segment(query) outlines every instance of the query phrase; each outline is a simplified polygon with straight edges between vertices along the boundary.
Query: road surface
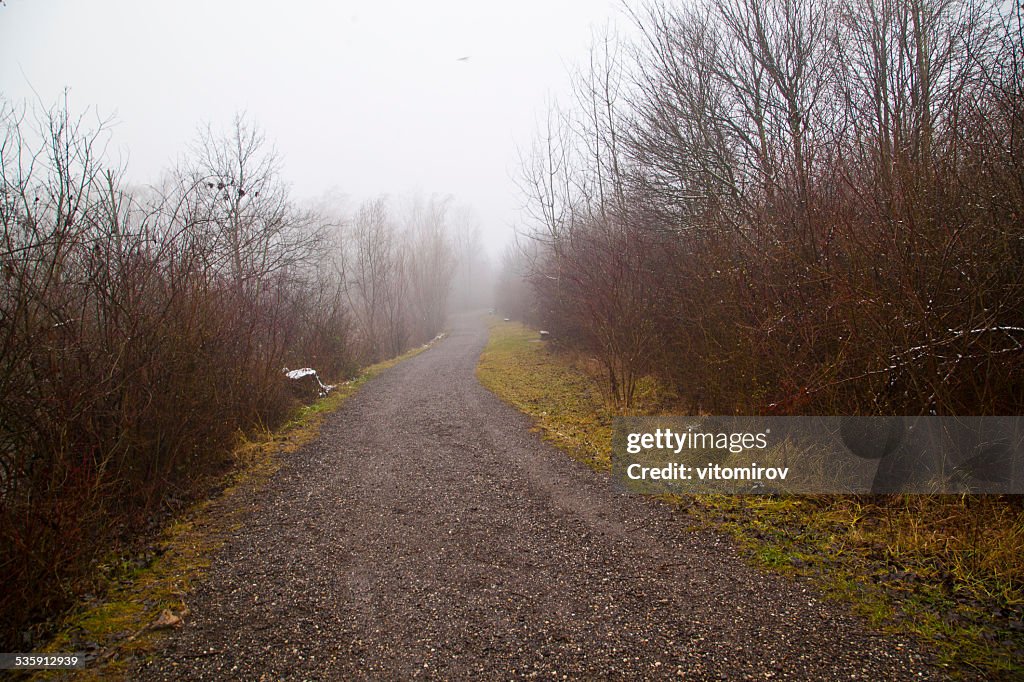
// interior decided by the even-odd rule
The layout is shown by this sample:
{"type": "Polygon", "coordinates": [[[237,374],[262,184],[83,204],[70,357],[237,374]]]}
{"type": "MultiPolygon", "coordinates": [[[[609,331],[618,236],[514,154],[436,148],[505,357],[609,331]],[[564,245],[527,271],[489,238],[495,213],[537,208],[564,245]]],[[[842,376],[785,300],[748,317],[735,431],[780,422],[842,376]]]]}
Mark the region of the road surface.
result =
{"type": "Polygon", "coordinates": [[[555,679],[754,679],[877,680],[934,678],[939,675],[912,643],[876,633],[804,584],[748,566],[722,535],[690,529],[683,514],[667,506],[613,490],[608,479],[575,462],[530,432],[531,421],[478,384],[473,371],[488,334],[481,318],[456,318],[447,339],[369,382],[324,424],[320,438],[287,458],[282,470],[252,501],[248,521],[216,555],[210,573],[188,600],[192,612],[185,627],[172,633],[159,655],[132,674],[144,680],[555,679]]]}

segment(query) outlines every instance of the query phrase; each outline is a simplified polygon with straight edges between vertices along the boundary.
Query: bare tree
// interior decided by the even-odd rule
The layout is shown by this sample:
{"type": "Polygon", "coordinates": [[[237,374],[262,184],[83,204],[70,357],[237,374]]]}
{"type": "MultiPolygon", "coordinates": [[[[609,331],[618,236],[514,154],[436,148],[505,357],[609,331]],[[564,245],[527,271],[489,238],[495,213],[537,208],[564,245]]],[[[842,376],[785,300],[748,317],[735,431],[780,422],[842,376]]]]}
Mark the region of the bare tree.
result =
{"type": "Polygon", "coordinates": [[[314,216],[298,210],[290,201],[288,190],[280,178],[280,159],[258,128],[237,114],[229,132],[216,134],[210,126],[200,130],[182,169],[178,170],[179,184],[189,208],[188,220],[193,228],[207,231],[213,263],[233,279],[239,291],[257,297],[270,277],[316,259],[324,238],[324,232],[314,216]]]}
{"type": "Polygon", "coordinates": [[[480,219],[476,212],[466,206],[458,206],[453,209],[451,223],[451,240],[457,265],[453,280],[452,308],[467,310],[493,305],[493,276],[492,265],[483,247],[480,219]]]}
{"type": "Polygon", "coordinates": [[[360,330],[365,354],[375,362],[382,354],[395,355],[403,350],[408,338],[406,315],[407,289],[405,278],[405,256],[396,227],[388,213],[388,203],[384,196],[364,203],[359,207],[348,234],[345,262],[346,293],[360,330]]]}
{"type": "Polygon", "coordinates": [[[656,0],[630,13],[640,38],[621,50],[605,38],[578,76],[575,106],[550,112],[523,175],[537,246],[530,275],[541,320],[605,362],[613,395],[648,364],[700,409],[795,411],[810,409],[943,412],[1002,411],[1022,398],[1016,382],[1024,343],[1019,239],[1021,219],[1021,9],[989,0],[864,0],[851,5],[803,0],[741,0],[676,4],[656,0]]]}
{"type": "Polygon", "coordinates": [[[412,199],[406,214],[406,234],[409,246],[407,266],[409,294],[419,338],[426,340],[442,331],[446,318],[452,279],[457,261],[448,232],[447,217],[452,198],[433,196],[427,200],[417,197],[412,199]]]}

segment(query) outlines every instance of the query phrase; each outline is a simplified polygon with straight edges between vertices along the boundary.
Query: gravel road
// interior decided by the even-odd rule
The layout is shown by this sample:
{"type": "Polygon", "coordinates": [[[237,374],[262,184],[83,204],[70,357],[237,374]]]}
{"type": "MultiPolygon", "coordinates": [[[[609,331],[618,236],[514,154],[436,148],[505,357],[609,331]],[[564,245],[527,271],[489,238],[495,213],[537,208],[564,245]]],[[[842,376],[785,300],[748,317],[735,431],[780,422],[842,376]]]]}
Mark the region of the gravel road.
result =
{"type": "Polygon", "coordinates": [[[319,439],[289,457],[279,474],[253,499],[247,523],[217,554],[207,578],[188,599],[192,613],[186,626],[170,635],[162,652],[131,677],[152,680],[542,679],[738,679],[891,680],[942,677],[913,643],[874,632],[803,584],[746,566],[725,537],[688,528],[684,516],[666,506],[613,490],[608,479],[574,462],[530,432],[531,421],[478,385],[473,371],[488,334],[481,318],[456,318],[446,340],[369,382],[326,423],[319,439]]]}

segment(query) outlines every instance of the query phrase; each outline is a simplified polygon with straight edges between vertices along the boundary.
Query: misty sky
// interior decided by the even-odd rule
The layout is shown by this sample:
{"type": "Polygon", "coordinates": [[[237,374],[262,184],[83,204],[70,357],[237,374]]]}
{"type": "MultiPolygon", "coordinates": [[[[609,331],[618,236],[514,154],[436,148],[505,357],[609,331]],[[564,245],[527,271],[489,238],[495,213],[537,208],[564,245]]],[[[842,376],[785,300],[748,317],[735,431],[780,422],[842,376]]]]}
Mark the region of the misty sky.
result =
{"type": "Polygon", "coordinates": [[[117,0],[9,0],[0,7],[0,90],[9,100],[38,99],[48,106],[58,101],[67,86],[73,113],[90,107],[117,120],[110,154],[127,165],[129,182],[150,183],[179,156],[202,122],[226,129],[236,112],[245,111],[262,127],[284,158],[284,173],[297,199],[314,199],[331,190],[350,196],[349,204],[379,193],[449,193],[478,212],[492,253],[517,217],[522,200],[513,180],[518,164],[517,145],[526,152],[549,97],[567,97],[567,67],[584,58],[593,32],[621,16],[617,0],[520,0],[502,3],[480,0],[293,2],[176,0],[172,2],[117,0]]]}

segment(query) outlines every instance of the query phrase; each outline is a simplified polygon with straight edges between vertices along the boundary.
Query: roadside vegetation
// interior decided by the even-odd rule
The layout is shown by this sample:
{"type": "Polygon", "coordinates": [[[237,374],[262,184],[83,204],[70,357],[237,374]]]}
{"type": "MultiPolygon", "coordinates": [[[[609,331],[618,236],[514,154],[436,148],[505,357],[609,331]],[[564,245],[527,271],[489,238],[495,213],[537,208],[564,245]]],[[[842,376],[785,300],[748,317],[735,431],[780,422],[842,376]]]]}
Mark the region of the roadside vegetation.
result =
{"type": "MultiPolygon", "coordinates": [[[[752,562],[809,580],[826,594],[840,600],[881,630],[913,633],[937,652],[940,662],[954,674],[993,679],[1019,678],[1024,672],[1024,508],[1018,499],[978,496],[703,496],[662,498],[685,509],[695,523],[729,532],[752,562]]],[[[533,417],[543,437],[600,472],[610,469],[611,419],[620,414],[678,413],[679,400],[649,377],[640,380],[635,402],[629,409],[617,407],[605,387],[601,362],[569,346],[540,342],[538,332],[519,323],[492,321],[490,342],[481,356],[477,374],[483,384],[507,402],[533,417]]]]}
{"type": "Polygon", "coordinates": [[[520,247],[510,250],[499,296],[502,313],[534,323],[597,361],[614,404],[628,409],[638,397],[638,382],[651,375],[675,392],[687,412],[726,415],[1013,415],[1024,408],[1024,7],[996,0],[695,0],[644,0],[623,9],[631,33],[598,35],[589,60],[575,72],[576,96],[550,109],[521,168],[527,208],[520,247]]]}
{"type": "Polygon", "coordinates": [[[479,234],[470,214],[454,209],[450,198],[370,199],[350,213],[329,198],[313,208],[295,200],[283,179],[280,159],[255,124],[239,116],[226,130],[204,127],[157,186],[135,187],[103,153],[111,139],[109,122],[70,112],[67,101],[46,111],[0,98],[0,650],[32,651],[48,638],[53,619],[82,595],[97,593],[104,573],[120,571],[122,561],[106,559],[154,536],[171,517],[208,493],[235,465],[236,445],[277,430],[322,389],[304,390],[286,376],[287,369],[313,368],[326,382],[337,383],[357,376],[359,368],[396,356],[433,338],[442,330],[452,281],[480,260],[479,234]]]}

